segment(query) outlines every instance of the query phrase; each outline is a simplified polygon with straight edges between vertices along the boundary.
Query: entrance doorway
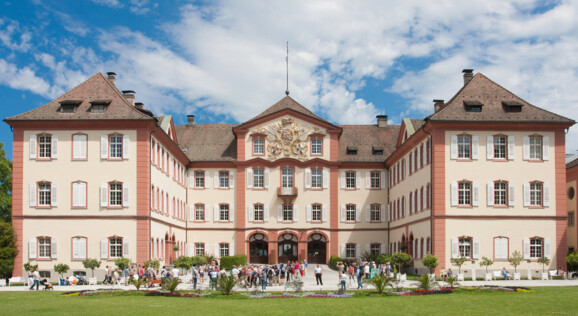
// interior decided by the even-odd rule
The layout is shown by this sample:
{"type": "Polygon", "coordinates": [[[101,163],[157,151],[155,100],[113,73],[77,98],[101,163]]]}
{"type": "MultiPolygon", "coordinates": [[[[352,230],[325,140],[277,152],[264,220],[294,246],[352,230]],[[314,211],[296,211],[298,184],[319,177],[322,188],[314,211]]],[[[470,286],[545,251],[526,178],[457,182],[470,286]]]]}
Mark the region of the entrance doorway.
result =
{"type": "Polygon", "coordinates": [[[285,263],[289,261],[297,261],[298,257],[297,255],[298,251],[297,246],[298,248],[297,238],[294,234],[286,233],[279,237],[278,242],[278,252],[279,250],[278,261],[280,263],[285,263]]]}
{"type": "Polygon", "coordinates": [[[326,264],[326,239],[324,235],[318,234],[313,234],[309,236],[307,246],[307,257],[308,263],[322,264],[326,264]]]}
{"type": "Polygon", "coordinates": [[[249,247],[250,257],[249,259],[250,263],[267,264],[268,262],[268,238],[262,234],[258,233],[251,236],[249,240],[249,247]]]}

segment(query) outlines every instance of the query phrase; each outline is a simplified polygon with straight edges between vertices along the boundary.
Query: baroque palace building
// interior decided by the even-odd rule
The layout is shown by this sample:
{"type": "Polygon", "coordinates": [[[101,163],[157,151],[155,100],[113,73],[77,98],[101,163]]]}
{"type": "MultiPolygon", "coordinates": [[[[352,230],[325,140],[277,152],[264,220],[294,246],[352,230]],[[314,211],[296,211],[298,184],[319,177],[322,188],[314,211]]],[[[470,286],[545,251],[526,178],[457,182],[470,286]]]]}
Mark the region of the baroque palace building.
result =
{"type": "Polygon", "coordinates": [[[526,259],[518,269],[531,273],[542,255],[551,258],[551,267],[565,265],[567,218],[565,147],[565,132],[575,121],[535,107],[484,76],[464,69],[464,85],[450,101],[435,100],[434,113],[422,120],[404,119],[400,125],[388,125],[387,115],[379,116],[375,125],[335,125],[321,118],[288,96],[242,124],[196,124],[191,114],[185,126],[174,125],[171,115],[156,117],[140,103],[135,103],[135,92],[117,90],[114,73],[97,74],[50,103],[5,120],[13,128],[13,220],[19,250],[13,275],[22,275],[24,262],[37,263],[44,276],[56,278],[53,268],[55,263],[68,263],[72,272],[85,270],[80,262],[87,258],[97,258],[112,267],[116,258],[127,257],[138,264],[153,258],[169,265],[177,256],[246,254],[250,263],[284,263],[291,260],[307,260],[311,263],[328,263],[330,255],[358,259],[364,252],[383,253],[407,252],[414,257],[413,268],[425,273],[421,260],[429,251],[439,257],[439,269],[449,269],[452,256],[472,258],[462,269],[474,270],[483,256],[494,259],[496,268],[512,268],[506,260],[517,249],[526,259]]]}

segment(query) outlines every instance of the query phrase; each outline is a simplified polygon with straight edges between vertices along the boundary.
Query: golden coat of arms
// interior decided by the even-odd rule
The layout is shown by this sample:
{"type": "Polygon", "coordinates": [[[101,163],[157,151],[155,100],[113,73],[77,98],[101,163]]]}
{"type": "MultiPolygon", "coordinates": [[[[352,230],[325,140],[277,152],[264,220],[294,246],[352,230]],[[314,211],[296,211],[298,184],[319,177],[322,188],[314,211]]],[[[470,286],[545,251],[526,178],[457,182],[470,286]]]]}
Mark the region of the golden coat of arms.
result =
{"type": "Polygon", "coordinates": [[[269,159],[276,159],[282,157],[294,157],[301,160],[306,160],[309,147],[309,135],[314,132],[318,132],[317,128],[314,129],[300,125],[290,116],[285,116],[281,121],[270,125],[265,128],[261,128],[255,132],[267,135],[267,151],[269,159]]]}

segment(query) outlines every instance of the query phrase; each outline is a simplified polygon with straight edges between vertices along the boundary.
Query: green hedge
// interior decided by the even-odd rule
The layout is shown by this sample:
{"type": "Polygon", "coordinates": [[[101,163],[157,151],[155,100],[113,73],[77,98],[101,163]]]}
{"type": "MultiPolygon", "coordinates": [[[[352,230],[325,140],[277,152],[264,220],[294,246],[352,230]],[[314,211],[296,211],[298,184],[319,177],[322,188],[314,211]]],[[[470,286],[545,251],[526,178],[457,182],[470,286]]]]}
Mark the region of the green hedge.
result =
{"type": "Polygon", "coordinates": [[[341,258],[337,256],[331,256],[330,259],[329,265],[332,269],[337,270],[337,263],[340,262],[344,263],[345,265],[346,261],[348,263],[355,262],[355,259],[349,259],[341,258]]]}
{"type": "Polygon", "coordinates": [[[220,266],[226,270],[228,270],[232,269],[233,265],[240,266],[246,265],[247,263],[247,256],[243,254],[239,255],[231,256],[227,256],[221,257],[220,262],[220,266]]]}

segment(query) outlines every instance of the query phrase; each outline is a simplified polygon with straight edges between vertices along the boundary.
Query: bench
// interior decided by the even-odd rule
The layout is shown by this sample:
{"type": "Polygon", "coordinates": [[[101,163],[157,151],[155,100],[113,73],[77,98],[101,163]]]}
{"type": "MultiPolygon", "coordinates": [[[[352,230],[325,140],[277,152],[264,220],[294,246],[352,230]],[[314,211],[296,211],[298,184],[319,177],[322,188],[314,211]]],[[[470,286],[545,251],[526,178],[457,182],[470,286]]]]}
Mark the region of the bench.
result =
{"type": "Polygon", "coordinates": [[[9,286],[15,285],[17,283],[22,283],[22,285],[26,285],[24,278],[20,277],[13,277],[8,280],[9,286]]]}
{"type": "Polygon", "coordinates": [[[0,287],[6,287],[6,279],[0,279],[0,287]]]}
{"type": "Polygon", "coordinates": [[[564,275],[561,275],[557,273],[557,270],[549,270],[548,273],[550,279],[553,280],[554,278],[559,279],[564,279],[564,275]]]}

